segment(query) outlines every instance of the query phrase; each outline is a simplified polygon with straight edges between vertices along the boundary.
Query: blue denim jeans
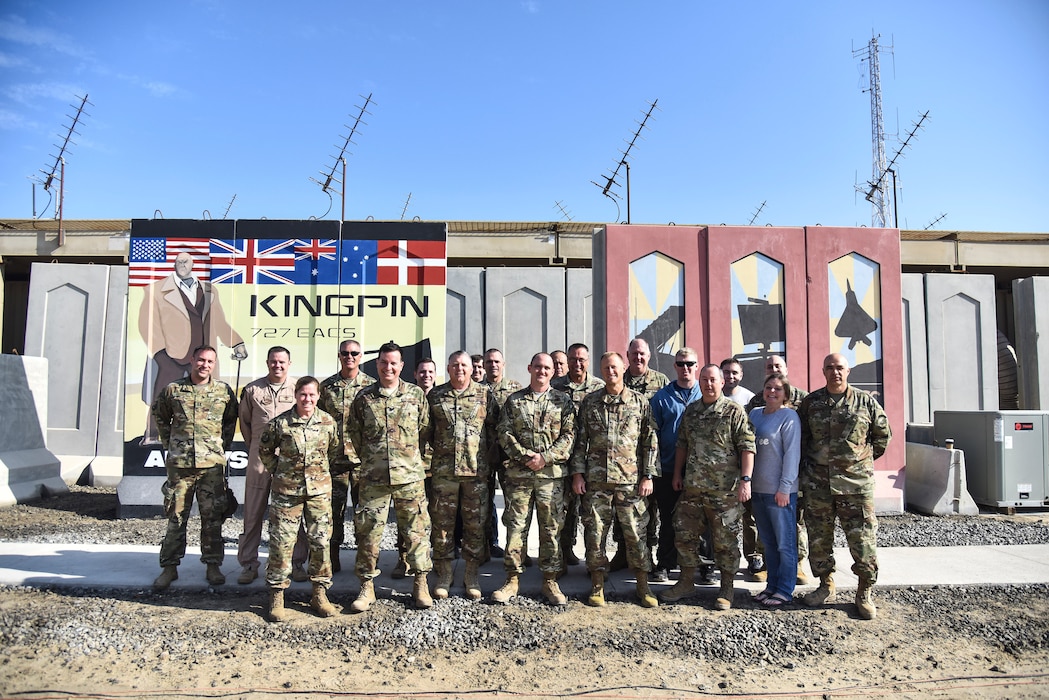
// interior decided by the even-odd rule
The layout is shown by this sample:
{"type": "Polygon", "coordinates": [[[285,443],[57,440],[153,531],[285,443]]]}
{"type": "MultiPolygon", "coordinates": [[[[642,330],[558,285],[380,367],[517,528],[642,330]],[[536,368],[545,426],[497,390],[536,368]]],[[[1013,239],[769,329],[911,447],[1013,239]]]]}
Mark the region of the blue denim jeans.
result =
{"type": "Polygon", "coordinates": [[[764,546],[767,575],[766,591],[772,594],[781,594],[788,598],[792,596],[796,582],[798,557],[797,552],[796,525],[797,493],[791,494],[790,503],[785,507],[778,506],[775,501],[775,494],[754,493],[752,497],[753,503],[753,514],[761,541],[764,546]]]}

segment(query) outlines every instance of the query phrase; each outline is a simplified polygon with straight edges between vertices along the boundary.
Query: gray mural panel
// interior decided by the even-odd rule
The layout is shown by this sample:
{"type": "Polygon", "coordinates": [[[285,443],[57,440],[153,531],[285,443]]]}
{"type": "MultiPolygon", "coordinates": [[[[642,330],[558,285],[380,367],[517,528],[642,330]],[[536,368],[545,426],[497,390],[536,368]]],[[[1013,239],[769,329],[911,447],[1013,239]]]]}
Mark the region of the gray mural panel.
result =
{"type": "Polygon", "coordinates": [[[901,275],[902,311],[904,338],[905,398],[905,419],[907,423],[931,423],[932,417],[929,408],[929,376],[925,302],[924,274],[909,273],[901,275]]]}
{"type": "Polygon", "coordinates": [[[1049,277],[1032,277],[1013,281],[1013,300],[1016,335],[1015,344],[1019,368],[1020,409],[1049,409],[1049,277]]]}
{"type": "Polygon", "coordinates": [[[945,410],[998,410],[998,369],[994,278],[990,275],[927,274],[925,278],[929,368],[930,411],[945,410]]]}
{"type": "Polygon", "coordinates": [[[503,353],[506,363],[506,375],[523,383],[528,383],[527,366],[534,354],[564,347],[566,338],[565,315],[565,270],[560,268],[489,268],[486,273],[485,295],[486,309],[485,347],[498,347],[503,353]]]}
{"type": "Polygon", "coordinates": [[[594,313],[593,272],[588,269],[573,269],[566,269],[566,344],[577,342],[582,342],[590,348],[592,357],[599,357],[603,353],[594,347],[594,313]]]}
{"type": "MultiPolygon", "coordinates": [[[[472,354],[482,353],[484,349],[484,311],[485,305],[484,290],[485,268],[449,268],[447,272],[446,307],[446,341],[445,346],[448,354],[460,349],[472,354]]],[[[444,374],[443,364],[439,362],[439,374],[444,374]]]]}
{"type": "Polygon", "coordinates": [[[27,355],[47,357],[49,361],[47,447],[62,460],[63,477],[67,482],[77,480],[95,455],[101,385],[103,347],[109,288],[109,269],[106,265],[32,264],[25,347],[27,355]]]}

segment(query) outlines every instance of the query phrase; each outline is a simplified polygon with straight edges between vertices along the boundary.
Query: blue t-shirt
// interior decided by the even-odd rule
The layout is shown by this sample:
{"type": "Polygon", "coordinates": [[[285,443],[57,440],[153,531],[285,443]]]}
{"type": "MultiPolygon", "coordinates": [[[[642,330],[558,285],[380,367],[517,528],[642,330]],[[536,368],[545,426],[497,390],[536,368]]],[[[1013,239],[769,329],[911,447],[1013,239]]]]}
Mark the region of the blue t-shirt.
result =
{"type": "Polygon", "coordinates": [[[749,417],[755,432],[756,453],[751,487],[753,493],[772,494],[777,492],[794,493],[798,492],[798,478],[801,449],[801,425],[799,416],[794,409],[785,407],[766,415],[763,406],[752,410],[749,417]]]}

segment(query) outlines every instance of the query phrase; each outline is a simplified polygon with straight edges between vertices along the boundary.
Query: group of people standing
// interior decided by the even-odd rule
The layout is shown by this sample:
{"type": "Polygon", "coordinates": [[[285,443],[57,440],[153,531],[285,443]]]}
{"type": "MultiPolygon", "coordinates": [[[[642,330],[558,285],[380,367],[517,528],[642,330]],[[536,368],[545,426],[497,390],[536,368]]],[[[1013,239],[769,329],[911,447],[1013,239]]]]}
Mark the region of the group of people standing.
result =
{"type": "Polygon", "coordinates": [[[821,584],[804,602],[819,605],[834,597],[833,528],[837,517],[846,533],[859,581],[856,602],[860,616],[870,620],[876,612],[869,592],[877,577],[872,462],[885,451],[891,433],[883,410],[870,395],[847,384],[849,365],[841,355],[828,355],[823,365],[827,386],[808,395],[790,385],[782,358],[771,357],[761,395],[751,396],[739,383],[743,371],[735,359],[700,367],[695,351],[684,347],[675,354],[675,381],[648,367],[650,347],[640,337],[629,342],[626,357],[610,351],[600,357],[600,380],[589,373],[589,349],[583,344],[531,357],[526,387],[505,376],[502,352],[493,348],[479,356],[456,350],[448,359],[446,383],[435,387],[436,364],[428,358],[417,363],[414,384],[400,377],[405,360],[393,341],[379,348],[374,380],[360,371],[361,345],[352,339],[339,345],[340,371],[326,379],[290,378],[291,354],[285,347],[269,348],[266,376],[246,386],[238,402],[229,386],[211,376],[217,352],[210,346],[197,347],[189,376],[167,385],[151,406],[166,454],[165,508],[169,518],[155,588],[163,591],[174,579],[186,546],[186,527],[194,493],[200,508],[202,557],[211,585],[223,584],[221,525],[225,459],[238,419],[249,451],[238,581],[246,585],[258,576],[262,520],[269,506],[268,620],[285,620],[283,593],[292,579],[312,582],[311,606],[321,617],[337,614],[326,593],[340,564],[347,505],[352,504],[357,546],[355,569],[361,588],[350,610],[366,612],[374,601],[381,538],[392,503],[398,528],[398,575],[414,577],[413,602],[420,609],[450,595],[456,554],[463,556],[466,598],[482,599],[478,568],[491,557],[502,557],[506,578],[490,599],[506,604],[518,593],[520,577],[529,563],[525,543],[534,516],[538,529],[542,596],[554,606],[568,603],[557,582],[579,560],[574,551],[580,518],[591,590],[585,602],[602,607],[608,571],[630,566],[641,606],[660,605],[648,582],[667,581],[673,568],[681,569],[676,583],[659,597],[671,603],[697,594],[696,583],[712,583],[711,568],[721,571],[715,609],[730,609],[740,556],[738,539],[746,510],[758,531],[749,558],[751,572],[768,581],[755,600],[771,608],[792,601],[806,531],[810,565],[821,584]],[[504,496],[505,547],[499,547],[494,500],[497,479],[504,496]],[[605,544],[614,525],[617,555],[609,560],[605,544]]]}

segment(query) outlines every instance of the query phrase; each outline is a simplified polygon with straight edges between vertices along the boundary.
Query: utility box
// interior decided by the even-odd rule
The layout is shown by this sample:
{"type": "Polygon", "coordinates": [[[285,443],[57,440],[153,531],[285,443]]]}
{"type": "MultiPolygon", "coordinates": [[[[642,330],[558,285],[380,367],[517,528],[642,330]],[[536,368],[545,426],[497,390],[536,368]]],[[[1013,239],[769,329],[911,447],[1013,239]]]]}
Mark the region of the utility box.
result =
{"type": "Polygon", "coordinates": [[[934,436],[938,446],[947,446],[948,441],[954,440],[953,447],[964,451],[968,489],[974,501],[982,505],[1001,508],[1041,508],[1049,506],[1049,411],[934,411],[934,436]]]}

